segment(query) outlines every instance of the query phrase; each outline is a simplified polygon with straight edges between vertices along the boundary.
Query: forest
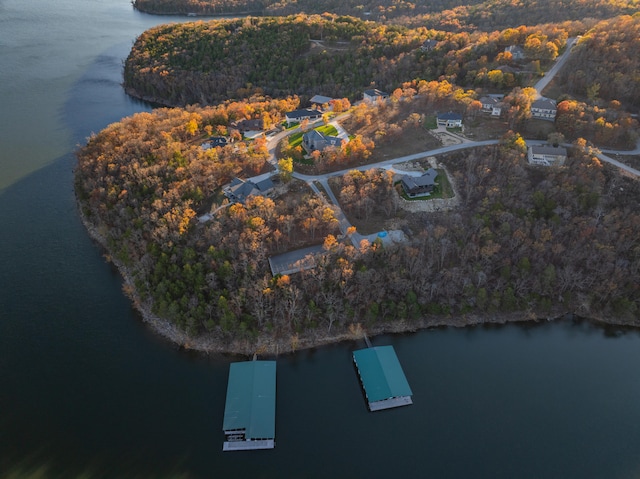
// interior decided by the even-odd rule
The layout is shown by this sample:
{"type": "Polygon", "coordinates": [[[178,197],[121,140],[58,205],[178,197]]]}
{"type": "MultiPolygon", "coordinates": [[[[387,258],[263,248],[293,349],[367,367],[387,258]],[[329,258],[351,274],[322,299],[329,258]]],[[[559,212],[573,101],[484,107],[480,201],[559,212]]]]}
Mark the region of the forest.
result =
{"type": "Polygon", "coordinates": [[[440,324],[465,324],[511,317],[543,318],[572,313],[609,322],[636,326],[640,318],[640,184],[599,161],[593,145],[631,148],[637,142],[638,46],[640,15],[611,17],[637,7],[633,2],[524,2],[481,2],[467,6],[400,2],[370,10],[368,4],[340,4],[357,12],[302,14],[289,10],[307,5],[300,2],[199,2],[200,8],[261,8],[291,15],[278,17],[250,17],[159,26],[140,35],[124,65],[124,86],[129,94],[169,106],[121,120],[92,137],[78,152],[75,190],[84,220],[131,281],[125,289],[137,306],[167,320],[193,337],[209,336],[220,344],[237,340],[313,338],[364,328],[378,332],[398,323],[405,329],[440,324]],[[408,212],[398,194],[397,176],[375,169],[333,177],[330,184],[345,214],[361,226],[384,217],[403,231],[408,241],[397,246],[364,241],[355,246],[340,232],[337,209],[292,175],[294,170],[311,174],[348,168],[386,158],[398,143],[424,149],[432,147],[424,122],[438,111],[462,112],[466,125],[487,125],[504,135],[497,146],[464,150],[436,158],[451,184],[455,185],[457,207],[448,212],[408,212]],[[350,110],[344,123],[351,141],[306,157],[300,148],[282,141],[278,154],[281,171],[271,195],[250,197],[245,203],[229,204],[222,190],[235,177],[245,178],[271,170],[266,139],[244,140],[237,122],[260,119],[267,129],[281,125],[285,113],[304,106],[315,93],[333,97],[338,111],[350,110]],[[530,106],[537,94],[531,86],[563,51],[568,37],[582,35],[564,69],[551,86],[558,110],[555,122],[531,120],[530,106]],[[522,133],[547,139],[573,143],[564,168],[539,168],[528,166],[522,133]],[[323,253],[315,257],[315,268],[290,275],[272,275],[268,257],[311,245],[323,245],[323,253]],[[481,96],[492,92],[504,95],[500,119],[483,118],[481,96]],[[357,102],[371,86],[390,92],[390,102],[377,106],[357,102]],[[497,24],[524,8],[529,10],[521,20],[535,26],[497,24]],[[227,146],[201,147],[213,135],[228,138],[227,146]],[[541,19],[551,7],[563,10],[552,25],[541,19]],[[525,58],[515,58],[506,47],[521,46],[525,58]]]}
{"type": "Polygon", "coordinates": [[[627,106],[631,110],[637,112],[640,108],[640,77],[637,73],[640,69],[640,13],[633,16],[623,16],[600,22],[583,36],[566,66],[557,77],[560,88],[568,94],[583,100],[587,100],[599,106],[605,106],[610,102],[617,102],[627,106]]]}
{"type": "Polygon", "coordinates": [[[539,74],[563,49],[568,36],[585,30],[588,25],[578,22],[565,25],[523,26],[488,33],[448,32],[421,28],[411,29],[327,14],[323,15],[253,18],[165,25],[145,31],[136,41],[125,63],[124,84],[129,94],[170,106],[182,106],[188,104],[215,104],[230,98],[241,99],[257,94],[279,97],[296,94],[303,100],[317,94],[354,101],[362,98],[362,91],[373,85],[383,90],[391,91],[409,80],[445,80],[464,87],[506,91],[517,86],[524,86],[539,74]],[[513,59],[511,54],[504,51],[510,45],[521,45],[527,54],[526,61],[513,59]],[[421,47],[426,40],[435,40],[435,46],[426,51],[421,47]]]}
{"type": "Polygon", "coordinates": [[[417,0],[349,0],[343,1],[325,0],[133,0],[134,7],[147,13],[216,15],[236,13],[275,16],[295,15],[300,13],[313,14],[333,13],[410,27],[423,27],[447,31],[466,31],[502,29],[519,25],[538,25],[552,22],[581,21],[588,19],[604,19],[637,12],[640,6],[639,0],[523,0],[519,1],[507,0],[437,0],[433,1],[417,0]],[[514,17],[518,23],[514,26],[514,17]]]}
{"type": "Polygon", "coordinates": [[[371,214],[396,215],[409,240],[405,244],[386,246],[365,241],[357,248],[339,239],[336,212],[297,180],[282,182],[273,198],[252,197],[245,203],[226,207],[219,190],[235,175],[261,172],[265,161],[263,143],[241,143],[205,150],[198,146],[208,132],[230,126],[231,119],[254,111],[276,113],[287,104],[265,100],[243,105],[231,101],[221,106],[160,109],[126,118],[95,135],[79,153],[75,187],[85,220],[103,236],[107,248],[134,280],[135,291],[128,291],[135,300],[194,336],[207,334],[223,342],[238,338],[311,336],[346,331],[351,327],[382,328],[392,320],[417,325],[438,324],[450,317],[497,316],[514,312],[535,317],[550,317],[568,312],[626,324],[637,324],[640,277],[640,184],[601,164],[584,140],[576,141],[566,168],[538,168],[529,166],[517,134],[508,134],[498,146],[460,152],[439,158],[456,184],[461,207],[450,212],[404,214],[389,200],[394,193],[391,176],[375,171],[345,175],[337,192],[348,214],[364,217],[371,214]],[[271,275],[268,256],[311,244],[324,244],[325,253],[317,258],[315,269],[292,275],[271,275]],[[211,221],[198,222],[197,213],[216,209],[211,221]]]}

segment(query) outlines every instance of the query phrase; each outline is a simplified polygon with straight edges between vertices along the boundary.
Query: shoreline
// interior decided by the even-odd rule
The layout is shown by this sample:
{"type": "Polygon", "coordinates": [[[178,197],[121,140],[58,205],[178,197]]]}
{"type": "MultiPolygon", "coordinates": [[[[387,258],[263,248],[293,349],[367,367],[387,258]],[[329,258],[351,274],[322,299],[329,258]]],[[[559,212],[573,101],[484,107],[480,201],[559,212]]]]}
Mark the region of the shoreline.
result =
{"type": "Polygon", "coordinates": [[[235,339],[227,340],[211,334],[195,337],[191,337],[169,321],[152,313],[150,303],[142,300],[136,291],[131,273],[127,267],[111,255],[106,246],[106,240],[97,227],[90,223],[82,211],[82,204],[75,194],[79,217],[89,235],[104,251],[103,257],[116,268],[123,281],[122,290],[129,299],[144,323],[148,324],[152,331],[180,348],[206,354],[221,354],[240,355],[250,357],[255,354],[266,356],[276,356],[347,341],[362,340],[365,333],[370,337],[386,334],[396,334],[413,333],[426,329],[446,327],[464,328],[469,326],[490,325],[504,325],[510,323],[540,323],[546,321],[554,321],[572,315],[601,326],[629,327],[637,330],[637,326],[611,319],[606,319],[591,312],[589,317],[583,317],[572,311],[555,310],[549,314],[542,314],[532,311],[501,312],[481,315],[476,313],[455,317],[428,316],[411,322],[403,321],[386,322],[367,329],[359,323],[349,326],[348,330],[332,333],[319,330],[310,330],[302,334],[293,333],[285,338],[262,334],[255,342],[245,339],[235,339]]]}
{"type": "Polygon", "coordinates": [[[223,17],[234,17],[257,16],[264,16],[264,10],[259,10],[240,12],[221,12],[217,13],[199,12],[184,12],[180,11],[170,12],[157,12],[138,7],[131,1],[134,10],[148,15],[167,16],[181,16],[193,18],[197,18],[208,17],[212,18],[223,17]]]}
{"type": "Polygon", "coordinates": [[[132,87],[126,86],[123,82],[121,85],[126,95],[136,100],[148,103],[153,108],[181,108],[181,106],[175,105],[158,98],[149,96],[141,95],[132,87]]]}

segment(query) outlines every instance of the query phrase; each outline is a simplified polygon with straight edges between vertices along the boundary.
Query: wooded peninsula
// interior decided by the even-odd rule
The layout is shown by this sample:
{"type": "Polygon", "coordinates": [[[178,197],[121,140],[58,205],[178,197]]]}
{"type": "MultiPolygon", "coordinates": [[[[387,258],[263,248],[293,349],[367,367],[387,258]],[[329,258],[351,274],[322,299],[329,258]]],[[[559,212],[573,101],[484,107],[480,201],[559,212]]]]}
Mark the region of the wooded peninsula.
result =
{"type": "MultiPolygon", "coordinates": [[[[170,106],[123,119],[91,137],[78,153],[76,192],[84,222],[125,276],[125,291],[154,327],[183,346],[205,350],[278,353],[356,336],[362,332],[405,331],[431,326],[551,318],[571,313],[605,322],[637,326],[640,321],[640,186],[637,179],[598,159],[599,148],[634,149],[638,138],[639,80],[640,15],[607,17],[631,7],[600,1],[590,21],[567,18],[565,23],[507,27],[498,31],[466,27],[439,30],[330,14],[231,19],[160,26],[146,32],[136,41],[124,69],[125,88],[132,95],[170,106]],[[575,36],[581,36],[567,62],[544,93],[553,97],[557,110],[552,121],[531,114],[539,93],[533,87],[575,36]],[[548,141],[550,146],[566,145],[567,157],[562,166],[532,166],[524,138],[548,141]],[[428,197],[410,198],[402,187],[403,172],[434,168],[437,186],[428,197]],[[319,249],[292,273],[274,272],[273,257],[313,246],[319,249]],[[291,128],[287,115],[309,105],[315,95],[327,96],[316,124],[304,119],[291,128]],[[252,194],[239,199],[229,193],[240,179],[258,182],[271,175],[269,194],[252,194]],[[401,162],[392,169],[383,161],[441,148],[445,137],[471,146],[401,162]],[[317,127],[327,138],[345,131],[340,143],[322,150],[309,149],[307,134],[317,127]],[[464,128],[438,128],[441,112],[457,113],[464,128]],[[399,232],[402,241],[353,238],[391,230],[399,232]],[[383,101],[361,101],[363,90],[389,91],[383,101]],[[500,111],[487,109],[486,98],[500,99],[500,111]],[[345,219],[355,227],[343,229],[345,219]]],[[[502,10],[495,6],[489,17],[499,17],[502,10]]],[[[577,2],[574,13],[588,3],[577,2]]]]}

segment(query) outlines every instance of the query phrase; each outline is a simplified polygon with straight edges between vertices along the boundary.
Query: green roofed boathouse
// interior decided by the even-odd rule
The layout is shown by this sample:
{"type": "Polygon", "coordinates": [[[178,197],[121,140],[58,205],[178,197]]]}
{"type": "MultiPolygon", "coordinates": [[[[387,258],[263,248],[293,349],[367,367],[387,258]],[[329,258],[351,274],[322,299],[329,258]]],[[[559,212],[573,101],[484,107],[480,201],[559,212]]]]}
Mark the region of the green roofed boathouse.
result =
{"type": "Polygon", "coordinates": [[[378,346],[360,350],[353,351],[353,358],[364,389],[370,411],[375,411],[408,405],[412,404],[412,393],[396,354],[393,346],[378,346]]]}
{"type": "Polygon", "coordinates": [[[229,373],[223,428],[225,435],[223,451],[260,449],[272,449],[275,445],[275,411],[276,389],[276,361],[259,361],[251,361],[231,363],[229,373]]]}

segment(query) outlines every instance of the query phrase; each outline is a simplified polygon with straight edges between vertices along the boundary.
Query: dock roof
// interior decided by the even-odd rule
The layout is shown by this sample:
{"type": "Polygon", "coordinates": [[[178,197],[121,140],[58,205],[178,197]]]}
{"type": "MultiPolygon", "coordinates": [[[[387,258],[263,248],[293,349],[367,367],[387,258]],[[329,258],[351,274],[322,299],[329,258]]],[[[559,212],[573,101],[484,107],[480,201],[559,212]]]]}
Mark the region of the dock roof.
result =
{"type": "Polygon", "coordinates": [[[400,364],[393,346],[378,346],[355,351],[353,353],[354,360],[358,369],[369,403],[402,396],[411,396],[412,392],[400,364]]]}
{"type": "Polygon", "coordinates": [[[230,367],[223,427],[225,431],[245,429],[245,435],[247,439],[270,439],[275,437],[275,410],[276,388],[276,361],[247,361],[232,363],[230,367]]]}

